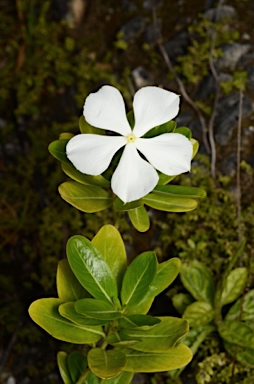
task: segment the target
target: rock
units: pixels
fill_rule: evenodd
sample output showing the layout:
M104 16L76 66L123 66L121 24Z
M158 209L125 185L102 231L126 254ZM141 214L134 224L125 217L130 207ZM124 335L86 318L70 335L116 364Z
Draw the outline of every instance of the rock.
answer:
M173 40L170 41L165 43L164 47L169 57L172 61L176 61L177 57L184 55L189 44L189 35L187 31L183 31L174 36Z
M223 6L209 9L204 13L204 17L210 20L211 21L218 21L224 18L231 18L235 16L236 15L236 11L235 10L232 6L226 5L221 5Z
M250 66L247 70L247 87L251 89L254 89L254 65Z
M223 53L222 57L218 59L216 65L218 69L223 70L227 69L228 70L235 70L240 59L250 50L251 46L250 44L231 43L226 45L222 48Z
M232 178L234 177L236 173L237 162L236 155L234 154L232 154L224 160L223 161L220 165L220 167L219 167L223 174L224 174Z
M131 12L136 11L137 7L134 3L133 1L126 0L122 0L122 7L123 11Z
M153 84L152 77L142 66L138 66L132 71L132 75L135 82L136 87L139 88L149 85Z
M154 8L152 7L156 7L156 8L162 5L163 1L161 0L143 0L143 6L144 8L150 10Z
M239 106L239 94L240 93L236 92L222 98L219 102L217 110L217 116L215 120L215 138L217 143L221 145L226 145L228 144L234 130L237 125L238 120ZM242 110L242 114L243 118L250 116L253 111L253 107L250 99L246 94L243 98Z
M126 41L131 43L132 42L144 32L145 26L145 19L141 16L136 16L132 18L125 24L124 24L121 30L123 34L123 39Z

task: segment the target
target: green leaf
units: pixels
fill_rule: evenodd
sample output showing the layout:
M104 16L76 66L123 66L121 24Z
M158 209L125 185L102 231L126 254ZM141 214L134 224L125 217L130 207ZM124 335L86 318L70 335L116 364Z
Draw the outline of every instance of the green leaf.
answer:
M58 140L51 142L48 148L48 149L52 156L61 161L61 162L70 163L69 159L67 158L66 151L66 146L69 140L63 139L59 140Z
M147 315L141 314L135 314L133 315L125 316L119 319L118 323L121 328L134 328L138 327L149 328L161 322L161 320L155 317Z
M240 296L243 291L246 284L248 273L247 268L241 267L240 267L231 271L227 277L224 284L223 290L221 296L221 304L224 305L230 303L234 301Z
M71 379L70 374L68 367L67 360L67 356L68 356L66 352L61 351L57 353L57 362L59 369L60 375L64 383L65 384L73 384L73 383Z
M202 189L201 188L184 186L178 185L159 185L154 188L154 191L157 191L168 196L174 196L178 197L180 196L186 198L195 198L193 199L203 198L206 196L206 192Z
M121 351L117 350L103 350L99 348L92 348L88 353L88 364L91 371L99 377L104 379L113 377L120 374L124 369L126 362L126 357Z
M185 345L180 343L175 347L169 349L168 351L160 353L135 351L135 350L128 348L121 348L121 352L125 354L127 359L125 371L134 372L160 372L172 370L184 366L188 364L192 358L192 354L190 349Z
M233 320L237 320L241 318L241 320L246 321L253 321L254 319L254 290L250 290L249 292L244 295L244 298L239 298L236 302L230 309L225 318L225 320L229 321Z
M83 383L81 384L98 384L100 383L98 377L92 372L90 372Z
M152 129L145 134L144 137L147 138L151 138L157 136L161 134L174 132L174 131L176 127L176 122L172 120L170 121L165 123Z
M100 319L100 320L82 315L75 310L75 302L68 302L60 305L58 310L59 310L60 315L64 317L74 323L78 325L86 325L91 326L104 325L108 323L108 322L109 321Z
M147 212L144 206L141 206L134 209L132 209L128 211L128 215L133 226L140 232L145 232L149 229L150 225L150 220Z
M133 201L128 203L124 203L119 197L116 197L114 200L113 207L116 211L121 212L131 210L142 206L143 205L141 199Z
M110 182L107 180L101 175L96 176L86 175L77 170L71 163L67 163L63 162L62 165L62 169L65 173L68 176L79 183L86 185L100 186L103 187L110 187Z
M158 172L159 176L158 186L159 185L163 185L167 184L173 180L176 176L177 175L173 176L169 176L165 174Z
M95 186L90 186L84 185L74 181L63 182L59 187L59 192L63 200L64 200L76 208L84 212L91 213L98 212L107 208L111 205L113 200L110 196L109 192L105 191L103 188Z
M236 358L237 361L239 362L244 366L248 366L254 368L254 350L250 348L243 347L237 346L228 342L224 341L224 344L225 348L230 355Z
M148 206L155 209L164 211L169 212L185 212L190 211L196 208L197 204L196 200L190 198L178 197L172 196L166 193L158 191L155 191L150 193L146 196L142 198L142 201Z
M190 140L193 146L192 160L194 157L195 157L199 149L199 142L196 140L192 138Z
M132 379L134 375L133 373L129 372L122 371L120 374L112 378L107 379L103 379L101 382L101 384L131 384L132 380Z
M175 133L181 134L186 137L190 140L192 137L192 133L190 129L189 128L182 126L184 127L179 127L174 130L174 134Z
M246 324L242 322L235 320L231 321L225 321L219 324L218 326L218 330L222 338L228 342L233 344L240 345L238 346L254 349L254 333L252 329Z
M121 236L118 230L114 226L110 225L104 225L99 231L92 240L92 245L98 250L105 260L111 270L114 277L117 282L118 287L120 288L122 281L122 279L127 267L127 262L125 246Z
M176 258L173 258L161 263L157 265L157 271L153 281L152 282L145 297L146 300L149 297L154 297L156 296L165 290L173 282L179 273L180 271L181 264L180 259Z
M206 267L201 263L195 260L187 264L182 264L180 275L182 282L184 286L191 294L196 300L201 301L209 302L212 306L215 292L215 285L210 273Z
M159 318L161 321L160 323L148 329L128 329L126 328L119 331L120 341L136 340L139 341L130 347L138 351L149 352L161 352L166 351L171 348L187 333L189 328L187 321L182 319L171 317L163 317Z
M193 299L191 295L186 293L180 293L175 295L174 295L172 299L173 304L177 311L181 314L183 314L186 308L192 303L193 303Z
M105 130L91 126L85 119L83 115L82 115L79 120L79 127L82 134L92 134L105 135Z
M117 298L118 295L116 282L112 273L108 265L102 256L92 244L89 240L82 236L74 236L67 241L67 256L71 267L75 275L86 290L93 296L98 299L105 300L113 304L113 297Z
M69 354L67 359L69 371L73 382L76 383L82 374L84 374L85 371L87 367L87 360L85 356L81 353L77 351L74 351Z
M190 326L192 327L196 327L207 324L208 323L212 321L214 317L214 311L210 304L206 302L200 302L198 301L193 303L188 306L183 314L183 318L187 320L188 320Z
M88 299L82 299L77 301L75 305L75 308L77 312L96 319L108 320L108 321L116 319L120 317L121 317L121 313L117 311L115 307L111 304L105 301L91 298L86 298Z
M157 270L156 274L145 295L141 302L130 310L127 310L129 314L133 313L137 314L138 313L147 313L151 306L155 297L166 289L174 280L177 276L179 272L180 268L180 259L176 258L173 258L157 265Z
M88 297L88 293L79 282L72 271L70 267L67 259L62 259L58 264L56 279L57 286L57 290L59 298L65 301L75 301L82 298Z
M122 304L125 306L125 314L129 308L136 306L144 297L156 273L157 269L157 260L155 254L152 252L144 252L134 259L134 260L128 268L124 276L123 281L121 293Z
M59 305L63 304L62 300L55 298L38 299L30 305L29 310L29 314L33 321L55 338L64 341L72 343L79 344L91 343L99 341L105 335L102 331L101 327L79 326L69 321L63 317L59 314L58 309Z

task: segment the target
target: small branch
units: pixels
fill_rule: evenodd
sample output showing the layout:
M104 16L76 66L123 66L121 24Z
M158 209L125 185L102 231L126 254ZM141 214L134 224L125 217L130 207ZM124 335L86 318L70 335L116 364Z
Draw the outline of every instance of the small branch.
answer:
M162 39L161 36L156 36L156 44L158 47L161 53L166 65L168 69L173 75L176 82L184 99L191 107L195 112L199 120L201 126L203 143L205 147L207 153L210 154L211 152L209 144L207 138L207 133L208 131L204 117L200 110L193 100L191 98L187 92L183 83L180 78L176 72L166 51L162 43ZM153 21L155 32L157 29L157 25L156 6L157 5L153 4Z

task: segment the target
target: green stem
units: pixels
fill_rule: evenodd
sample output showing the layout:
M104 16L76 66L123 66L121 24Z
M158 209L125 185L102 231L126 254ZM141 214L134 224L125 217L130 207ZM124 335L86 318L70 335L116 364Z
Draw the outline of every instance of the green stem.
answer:
M90 372L89 368L88 370L87 368L86 371L81 375L79 379L76 383L77 384L83 384L84 381Z

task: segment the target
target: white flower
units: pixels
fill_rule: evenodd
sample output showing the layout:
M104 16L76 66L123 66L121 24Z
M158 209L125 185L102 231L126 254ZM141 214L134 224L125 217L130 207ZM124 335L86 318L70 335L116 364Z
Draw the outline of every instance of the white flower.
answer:
M95 127L112 131L118 134L114 136L91 134L80 134L72 138L68 143L66 149L67 157L80 172L90 175L100 175L108 168L113 157L120 148L125 147L119 162L113 174L111 181L112 190L124 203L136 200L146 195L154 189L158 182L158 175L156 170L168 175L177 175L190 170L190 166L192 155L192 143L184 136L177 133L166 133L150 138L141 137L153 128L171 120L179 113L179 96L174 93L152 86L145 87L137 91L134 97L133 106L135 121L135 125L132 131L126 116L124 101L119 91L111 86L103 86L98 92L90 94L85 101L84 110L84 117L89 124Z

